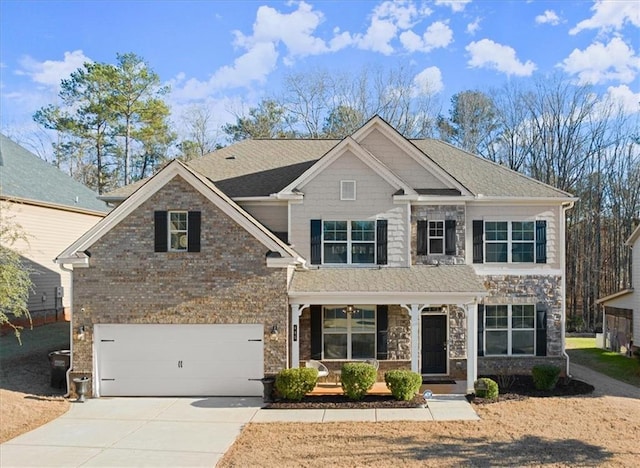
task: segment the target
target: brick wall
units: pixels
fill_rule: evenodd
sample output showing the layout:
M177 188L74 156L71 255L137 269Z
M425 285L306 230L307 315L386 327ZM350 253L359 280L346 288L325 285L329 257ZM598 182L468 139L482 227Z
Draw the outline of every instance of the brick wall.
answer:
M91 255L89 268L74 270L74 330L83 324L86 329L85 338L81 342L74 337L74 373L92 375L92 326L99 323L172 324L264 324L264 352L265 374L275 373L286 367L286 339L272 341L268 339L272 325L276 323L281 331L286 329L287 315L286 269L266 268L267 248L182 179L177 176L88 249ZM201 252L154 252L154 210L183 210L202 211Z

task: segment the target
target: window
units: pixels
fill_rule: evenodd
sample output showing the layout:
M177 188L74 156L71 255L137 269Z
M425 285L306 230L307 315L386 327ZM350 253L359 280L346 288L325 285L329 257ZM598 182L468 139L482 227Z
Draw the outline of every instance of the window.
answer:
M185 211L176 211L172 212L169 212L169 245L171 251L187 251L188 247L188 213Z
M485 305L485 355L535 355L535 320L536 314L534 305Z
M375 264L376 241L376 225L375 221L323 221L323 252L325 264Z
M350 313L345 312L346 306L323 307L323 322L322 326L323 336L323 359L364 359L376 357L376 321L375 306L355 306L354 312Z
M428 254L444 254L444 236L445 230L444 225L444 221L428 221Z
M356 181L352 180L342 180L340 183L340 200L356 200Z
M531 221L521 222L502 222L488 221L484 223L485 255L486 262L491 263L533 263L535 260L536 243L535 236L536 231L535 222Z

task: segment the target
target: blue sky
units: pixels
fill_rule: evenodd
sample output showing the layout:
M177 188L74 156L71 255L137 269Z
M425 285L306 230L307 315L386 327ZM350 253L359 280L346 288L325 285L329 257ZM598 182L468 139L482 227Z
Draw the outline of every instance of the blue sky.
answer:
M609 94L625 103L630 112L637 112L640 99L640 2L621 0L574 1L500 0L364 1L143 1L58 1L0 0L0 131L22 139L36 128L30 116L43 105L55 103L60 81L86 61L115 62L117 53L133 52L143 57L172 89L169 99L174 123L179 129L182 112L193 104L206 104L214 113L217 125L234 120L233 113L256 104L264 97L278 91L285 74L315 70L358 71L366 64L387 67L407 67L415 76L416 84L427 82L439 101L443 114L448 113L450 96L460 91L502 86L505 82L561 71L580 83L593 84L601 95Z

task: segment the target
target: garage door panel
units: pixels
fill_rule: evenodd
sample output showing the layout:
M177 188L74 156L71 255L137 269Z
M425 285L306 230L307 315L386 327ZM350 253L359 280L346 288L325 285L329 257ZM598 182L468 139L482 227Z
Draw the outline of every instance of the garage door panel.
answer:
M263 375L263 325L96 325L97 354L100 394L104 396L257 396L262 394L262 384L252 379L260 379Z

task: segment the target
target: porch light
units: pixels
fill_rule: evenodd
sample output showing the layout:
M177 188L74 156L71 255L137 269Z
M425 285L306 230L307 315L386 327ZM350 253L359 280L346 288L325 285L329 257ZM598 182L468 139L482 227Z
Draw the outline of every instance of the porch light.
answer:
M270 335L270 340L273 341L278 341L278 335L279 333L278 328L276 324L275 323L272 327Z
M84 340L85 336L85 329L84 325L82 325L78 328L76 336L78 340Z

